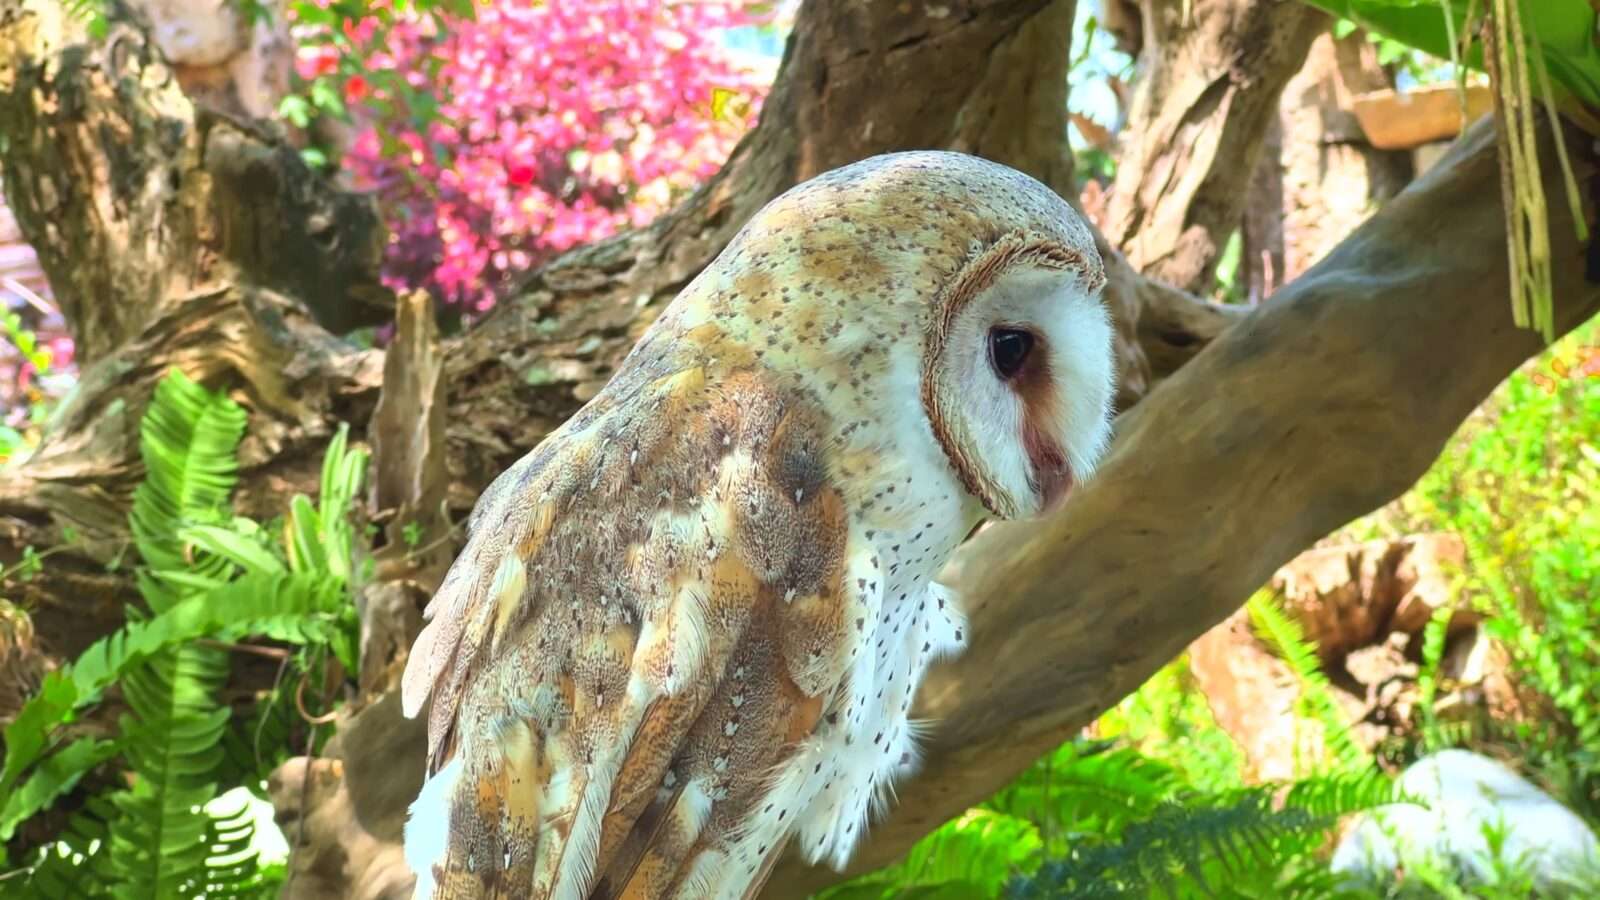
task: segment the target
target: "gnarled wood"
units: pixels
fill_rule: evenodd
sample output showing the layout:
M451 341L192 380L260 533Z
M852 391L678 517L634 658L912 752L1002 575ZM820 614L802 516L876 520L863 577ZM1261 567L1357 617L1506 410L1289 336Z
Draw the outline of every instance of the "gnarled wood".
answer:
M1276 116L1280 94L1290 78L1300 69L1312 40L1329 22L1328 16L1296 0L1143 0L1139 3L1141 76L1135 92L1104 223L1109 241L1125 250L1131 262L1143 273L1192 291L1209 290L1212 273L1230 234L1239 224L1246 192L1268 124Z

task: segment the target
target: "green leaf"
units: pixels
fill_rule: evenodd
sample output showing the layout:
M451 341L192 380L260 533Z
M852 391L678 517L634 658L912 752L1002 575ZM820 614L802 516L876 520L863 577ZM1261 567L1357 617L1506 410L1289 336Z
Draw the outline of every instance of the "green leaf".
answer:
M4 767L0 769L0 796L8 796L26 767L32 764L44 750L50 731L65 720L78 703L80 693L76 684L61 672L50 672L43 678L39 691L29 698L5 730L6 753Z
M307 128L314 111L310 103L303 96L291 94L284 97L279 103L278 114L297 128Z
M178 532L188 525L224 520L238 469L235 453L248 417L242 407L221 395L212 393L175 369L161 381L141 423L140 451L147 475L135 490L130 520L134 543L149 571L201 570L216 574L226 565L223 560L192 559ZM179 595L158 576L145 571L140 578L141 593L152 610L158 613L179 600Z
M1537 0L1520 4L1528 34L1537 40L1553 78L1590 107L1600 106L1600 49L1595 43L1596 10L1580 0ZM1469 0L1327 0L1302 0L1307 3L1354 22L1367 29L1445 60L1452 57L1445 19L1446 9L1451 16L1454 33L1463 33ZM1464 56L1463 63L1475 69L1483 70L1481 44Z
M10 841L18 825L46 807L59 796L72 790L84 774L94 767L115 755L121 749L115 741L80 738L50 757L15 791L6 796L4 806L0 810L0 842Z
M1322 670L1315 646L1308 642L1298 622L1282 610L1273 594L1264 590L1252 596L1247 605L1251 621L1264 640L1288 666L1298 682L1302 704L1323 727L1323 745L1332 756L1332 761L1341 771L1361 771L1372 768L1372 759L1357 743L1350 726L1338 704L1333 700L1331 684Z
M52 731L134 667L164 651L213 634L229 640L257 634L298 643L318 643L337 631L329 618L347 609L343 585L329 579L300 573L252 574L187 599L152 619L131 624L89 646L71 665L45 676L40 691L29 699L6 730L6 760L0 775L0 795L6 794L25 770L40 758ZM293 628L285 622L299 622Z
M231 526L201 525L178 528L179 540L192 544L208 553L228 561L248 573L261 574L274 574L286 571L285 563L271 552L259 537L259 531L251 521L243 520Z

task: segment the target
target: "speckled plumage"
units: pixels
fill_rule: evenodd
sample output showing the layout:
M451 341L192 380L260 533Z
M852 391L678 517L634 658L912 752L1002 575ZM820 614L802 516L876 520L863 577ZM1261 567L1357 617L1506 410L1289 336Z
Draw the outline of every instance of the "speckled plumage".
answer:
M1037 515L1091 470L1104 442L1111 389L1110 331L1097 298L1104 277L1088 229L1064 202L1028 176L966 155L928 152L883 155L817 177L768 204L664 311L597 397L484 491L470 519L468 542L432 603L404 674L404 710L415 716L429 699L428 781L411 812L405 853L419 875L418 896L747 898L791 839L808 859L844 865L894 777L916 764L911 704L927 664L965 643L958 602L932 579L981 518ZM996 322L1021 317L1050 348L1026 377L984 380L985 337Z

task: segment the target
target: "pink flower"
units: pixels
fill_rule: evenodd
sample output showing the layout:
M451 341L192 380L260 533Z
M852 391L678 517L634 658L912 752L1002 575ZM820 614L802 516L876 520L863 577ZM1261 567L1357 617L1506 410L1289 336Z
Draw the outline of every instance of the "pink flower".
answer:
M757 113L766 85L722 47L720 32L758 21L754 0L684 3L671 0L512 0L479 7L474 21L455 21L441 34L411 8L399 14L380 1L369 18L344 29L367 71L390 70L438 101L437 118L423 121L397 103L377 106L369 79L355 74L345 83L345 98L362 129L341 162L354 184L376 191L393 230L386 257L385 283L428 289L446 301L486 310L519 272L573 246L644 223L667 209L716 171ZM741 114L712 117L712 91L733 92ZM437 77L418 77L434 65Z
M363 76L358 74L349 76L344 85L344 96L347 103L354 104L360 102L369 96L371 92L369 84Z

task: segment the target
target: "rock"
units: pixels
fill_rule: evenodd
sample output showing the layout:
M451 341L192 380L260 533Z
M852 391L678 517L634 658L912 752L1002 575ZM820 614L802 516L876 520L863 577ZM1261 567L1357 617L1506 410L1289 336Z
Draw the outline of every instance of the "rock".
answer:
M1243 751L1248 767L1247 777L1263 781L1287 780L1296 777L1295 761L1305 749L1294 706L1299 692L1289 668L1254 637L1247 611L1242 609L1189 645L1189 668L1204 695L1218 725L1230 735Z
M425 721L403 717L397 690L355 713L341 718L336 734L321 758L291 757L273 773L267 784L278 822L294 851L289 862L289 881L280 897L293 900L343 896L352 900L404 900L411 897L415 877L404 861L401 840L407 806L424 781L420 753L395 754L395 748L426 744ZM382 759L381 764L346 765L344 761Z
M1410 721L1416 690L1421 633L1436 609L1453 604L1452 578L1466 556L1462 540L1451 534L1421 534L1400 539L1322 546L1304 552L1275 573L1270 584L1319 653L1323 668L1332 681L1331 694L1345 712L1357 742L1370 749ZM1275 780L1296 777L1297 760L1314 759L1320 751L1320 726L1295 715L1300 689L1290 669L1255 637L1246 611L1242 609L1189 646L1189 665L1218 723L1242 748L1254 779ZM1493 677L1503 684L1504 661L1478 627L1476 614L1461 612L1453 614L1440 678L1452 684ZM1442 691L1438 701L1480 705L1489 686L1458 697Z
M1416 761L1400 778L1401 788L1424 804L1391 804L1363 817L1338 845L1331 864L1334 871L1368 884L1391 881L1398 869L1415 868L1419 860L1455 866L1466 884L1486 881L1493 872L1494 858L1485 829L1503 828L1502 861L1521 864L1542 890L1557 890L1600 872L1600 843L1586 824L1570 810L1499 762L1466 750L1446 750Z
M1337 661L1356 648L1382 642L1391 632L1420 633L1435 610L1452 602L1451 578L1454 569L1465 561L1465 547L1458 536L1443 533L1314 548L1301 554L1275 573L1269 585L1283 595L1286 607L1295 614L1310 641L1316 643L1324 661ZM1477 619L1464 611L1453 618L1451 632L1462 630Z

